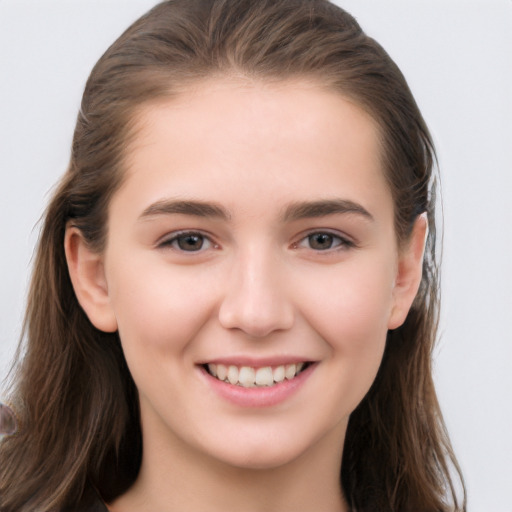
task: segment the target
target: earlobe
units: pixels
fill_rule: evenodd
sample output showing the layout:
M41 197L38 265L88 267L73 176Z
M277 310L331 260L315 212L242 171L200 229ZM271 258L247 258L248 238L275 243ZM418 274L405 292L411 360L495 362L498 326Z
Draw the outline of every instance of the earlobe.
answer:
M93 325L98 329L105 332L115 332L117 328L117 321L110 302L102 255L90 249L79 229L69 225L66 229L64 245L70 278L78 301Z
M393 305L388 324L388 329L395 329L401 326L405 320L419 288L422 279L423 261L426 240L428 233L428 224L426 212L416 219L410 238L406 246L400 251L398 261L397 271L393 293Z

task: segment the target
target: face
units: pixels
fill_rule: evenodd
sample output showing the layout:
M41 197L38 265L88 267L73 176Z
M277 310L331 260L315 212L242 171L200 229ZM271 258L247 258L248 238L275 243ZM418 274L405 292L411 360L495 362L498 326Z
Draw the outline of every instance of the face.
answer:
M140 131L130 149L125 182L113 197L109 211L108 242L95 277L104 296L100 307L84 306L95 326L107 330L118 329L125 355L139 392L145 447L171 445L187 453L241 467L266 468L286 464L323 444L332 452L340 452L349 415L369 390L381 362L388 328L397 327L405 315L399 298L401 262L393 226L393 202L382 172L377 126L365 112L339 95L308 83L258 84L221 80L204 84L176 99L143 108L138 119Z

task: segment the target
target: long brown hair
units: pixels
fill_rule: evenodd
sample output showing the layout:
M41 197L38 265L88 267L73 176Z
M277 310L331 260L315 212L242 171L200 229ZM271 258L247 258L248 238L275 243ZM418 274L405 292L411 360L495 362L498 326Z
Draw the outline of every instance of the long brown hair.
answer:
M171 0L161 3L133 24L107 51L93 69L86 86L74 134L70 164L46 212L35 261L25 321L24 342L11 394L21 425L18 435L5 439L0 448L0 511L11 512L60 510L87 501L87 490L95 487L107 502L125 492L135 480L140 465L142 446L136 388L125 363L118 336L95 330L78 304L68 274L63 247L65 229L69 221L79 228L92 247L101 252L107 235L109 201L121 183L128 145L136 133L134 120L137 109L151 101L181 93L192 83L212 76L235 74L258 80L283 80L299 77L310 78L356 102L374 118L380 129L384 170L395 203L395 229L399 243L407 240L416 216L427 211L429 230L421 287L403 327L389 332L383 361L372 388L350 417L341 467L341 486L353 511L433 511L465 510L465 494L462 478L443 423L432 380L431 360L438 322L438 264L436 257L434 150L429 132L401 72L380 45L363 32L352 16L325 0Z

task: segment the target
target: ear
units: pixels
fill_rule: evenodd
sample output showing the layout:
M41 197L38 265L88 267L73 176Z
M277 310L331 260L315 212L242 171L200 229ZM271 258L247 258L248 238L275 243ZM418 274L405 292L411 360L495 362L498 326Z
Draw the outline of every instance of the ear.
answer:
M388 324L388 329L395 329L401 326L404 322L419 288L422 276L423 260L426 239L428 232L428 225L426 212L416 219L410 238L406 245L398 251L399 253L396 278L393 290L393 305Z
M117 321L109 299L107 281L105 275L102 254L92 251L86 242L81 232L78 228L68 225L66 229L64 245L70 278L78 301L93 325L98 329L105 332L115 332L117 328Z

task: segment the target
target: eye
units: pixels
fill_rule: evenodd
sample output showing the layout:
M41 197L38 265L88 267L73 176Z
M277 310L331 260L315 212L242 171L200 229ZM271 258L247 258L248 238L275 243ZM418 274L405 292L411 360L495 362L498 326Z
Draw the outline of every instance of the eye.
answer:
M186 252L197 252L211 248L213 244L211 240L203 234L195 232L182 232L176 234L170 238L166 239L161 243L160 242L159 247L170 247L176 250Z
M297 243L296 247L312 249L315 251L325 251L333 249L353 247L354 243L342 237L329 232L315 232L308 235Z

